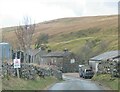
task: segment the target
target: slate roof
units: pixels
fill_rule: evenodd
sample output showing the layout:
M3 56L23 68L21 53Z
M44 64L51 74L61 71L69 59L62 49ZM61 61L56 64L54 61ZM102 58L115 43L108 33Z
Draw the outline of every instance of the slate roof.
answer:
M32 55L30 56L34 56L38 54L39 53L41 55L43 55L47 53L43 50L39 49L33 49L35 50L31 49L28 51L27 50L27 54Z
M89 59L91 60L98 61L110 59L113 59L119 56L120 56L120 51L116 50L115 51L111 51L107 52L104 53L99 55L92 58Z
M43 57L65 57L71 54L72 53L67 51L67 52L62 51L64 52L58 51L54 51L56 52L51 52L47 54L42 56Z

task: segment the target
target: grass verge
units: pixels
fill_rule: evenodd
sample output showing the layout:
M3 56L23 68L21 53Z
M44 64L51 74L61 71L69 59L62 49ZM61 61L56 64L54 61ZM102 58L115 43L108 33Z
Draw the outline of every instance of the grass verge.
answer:
M43 90L47 87L52 84L61 81L59 80L54 77L45 77L45 79L41 78L37 78L36 80L27 80L21 79L10 77L9 80L8 80L4 78L2 81L2 90Z
M113 90L119 90L119 92L120 92L120 85L119 87L120 82L120 78L111 77L111 75L109 74L101 74L99 75L93 75L95 76L91 79L94 81L96 81L105 86L108 87Z

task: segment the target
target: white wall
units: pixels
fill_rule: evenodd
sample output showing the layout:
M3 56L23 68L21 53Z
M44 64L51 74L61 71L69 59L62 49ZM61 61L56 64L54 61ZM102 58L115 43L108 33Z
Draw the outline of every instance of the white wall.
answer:
M90 60L89 63L90 67L92 67L93 71L96 72L98 71L98 65L100 61L94 61Z

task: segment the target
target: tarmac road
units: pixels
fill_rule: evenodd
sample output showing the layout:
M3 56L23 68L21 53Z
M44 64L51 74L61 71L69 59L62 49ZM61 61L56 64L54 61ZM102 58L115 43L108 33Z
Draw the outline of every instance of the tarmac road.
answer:
M66 80L60 83L57 83L50 88L48 89L51 90L105 90L105 88L104 87L100 85L95 83L89 79L85 79L77 77L76 78L74 73L73 76L65 75L63 75L63 79Z

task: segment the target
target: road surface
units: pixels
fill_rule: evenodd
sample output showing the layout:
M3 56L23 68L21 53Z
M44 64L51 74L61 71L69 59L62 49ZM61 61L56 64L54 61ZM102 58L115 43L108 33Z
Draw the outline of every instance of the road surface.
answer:
M67 75L63 75L63 79L66 80L60 83L57 83L50 88L48 89L51 90L105 90L105 88L104 87L100 85L95 83L89 79L78 78L80 77L75 75L79 75L77 74L71 74L74 76L69 76L69 74Z

